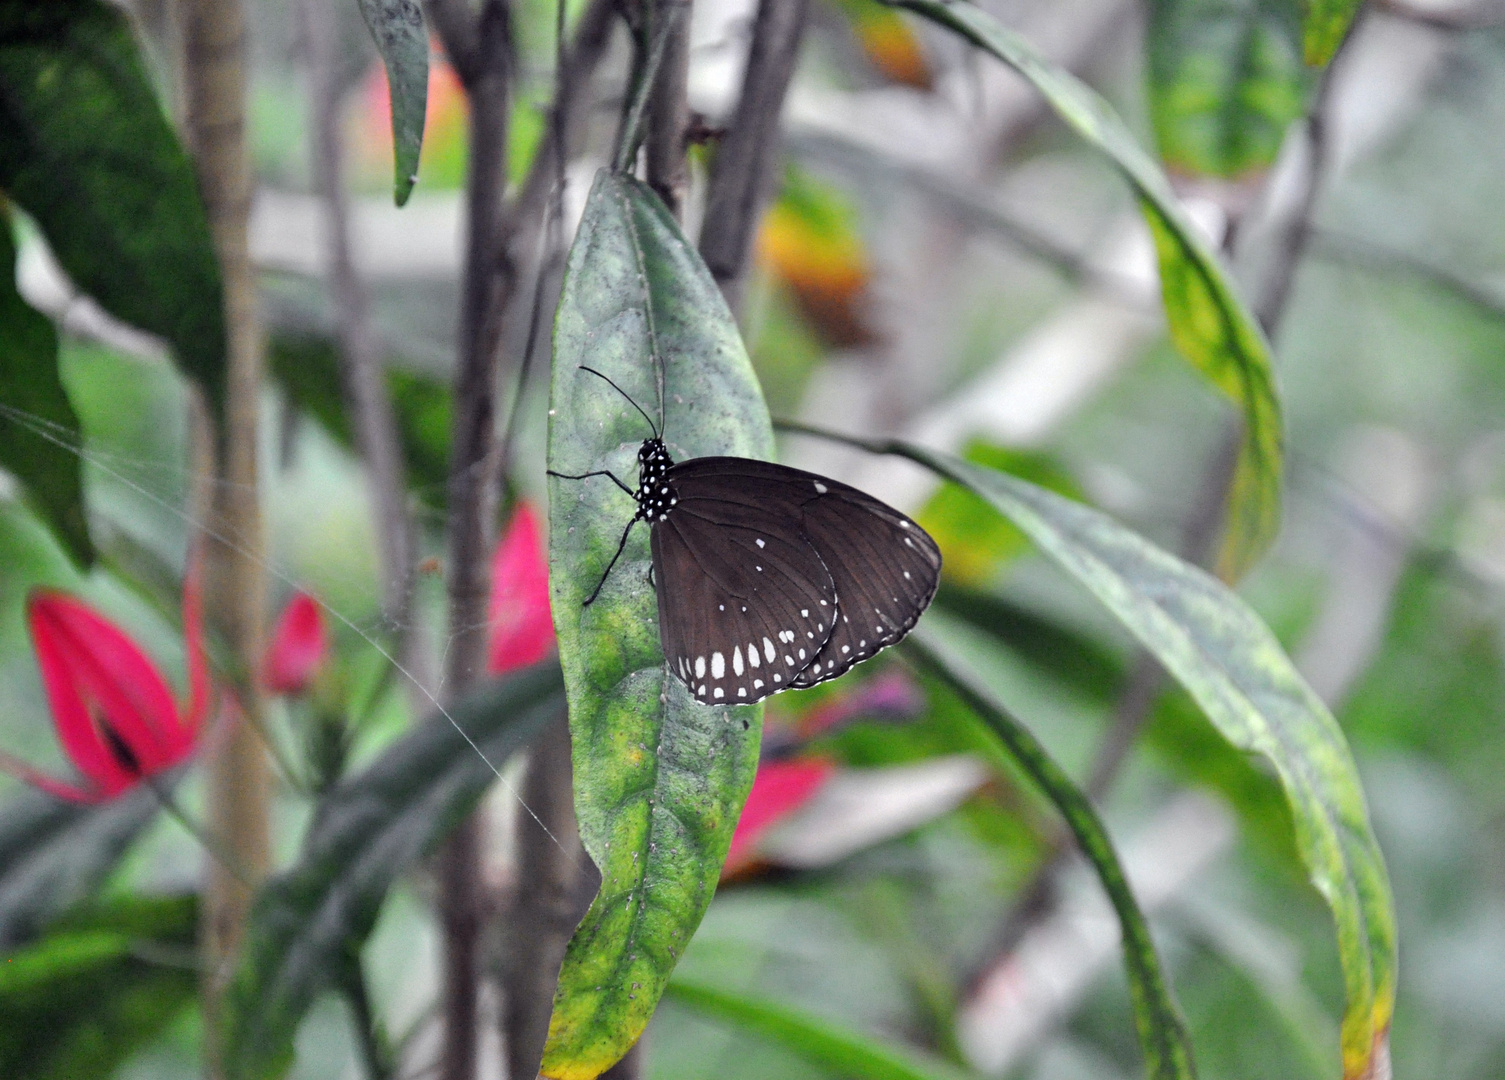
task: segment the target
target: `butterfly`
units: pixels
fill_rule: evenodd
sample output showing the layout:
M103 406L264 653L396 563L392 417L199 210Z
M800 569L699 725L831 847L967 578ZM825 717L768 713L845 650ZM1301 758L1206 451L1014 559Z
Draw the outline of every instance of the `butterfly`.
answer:
M550 475L570 481L605 475L637 502L605 573L583 605L595 601L639 521L650 526L652 579L658 603L661 646L669 668L697 700L714 705L751 703L787 689L809 687L836 677L907 635L935 595L942 558L935 541L912 519L858 489L820 475L756 459L714 456L673 461L658 426L616 383L591 367L581 367L609 383L644 417L653 433L638 449L638 486L634 489L609 471Z

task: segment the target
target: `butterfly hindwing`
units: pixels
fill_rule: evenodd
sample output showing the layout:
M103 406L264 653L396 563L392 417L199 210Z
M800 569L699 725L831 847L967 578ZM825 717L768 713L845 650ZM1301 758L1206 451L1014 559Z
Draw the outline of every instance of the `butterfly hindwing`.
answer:
M791 686L833 633L836 596L831 575L796 523L737 500L698 496L691 488L676 487L680 500L665 520L653 523L652 540L662 648L668 665L697 699L710 704L751 703Z
M698 698L713 704L755 700L786 688L809 686L837 676L907 634L934 595L941 557L931 538L908 518L870 496L834 480L768 462L708 456L673 465L665 478L679 499L674 509L653 527L662 642L669 665ZM774 667L763 666L756 677L739 646L744 641L774 648ZM695 672L722 673L717 683ZM728 667L741 659L743 671Z

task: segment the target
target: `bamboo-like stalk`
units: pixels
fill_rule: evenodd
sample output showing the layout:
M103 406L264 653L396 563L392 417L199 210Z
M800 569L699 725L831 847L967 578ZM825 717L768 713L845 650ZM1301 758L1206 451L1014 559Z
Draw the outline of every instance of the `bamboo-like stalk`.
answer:
M265 874L269 855L269 768L257 730L261 703L254 676L260 659L264 614L264 588L257 469L257 438L263 354L247 235L252 183L246 140L246 34L244 12L238 0L179 0L178 13L183 51L181 74L182 115L185 141L194 160L220 266L227 338L228 386L211 518L206 591L209 617L233 648L239 677L227 730L207 743L206 807L209 829L246 878L243 882L213 861L208 864L201 922L205 977L203 989L207 1075L220 1076L217 1036L222 992L258 879Z

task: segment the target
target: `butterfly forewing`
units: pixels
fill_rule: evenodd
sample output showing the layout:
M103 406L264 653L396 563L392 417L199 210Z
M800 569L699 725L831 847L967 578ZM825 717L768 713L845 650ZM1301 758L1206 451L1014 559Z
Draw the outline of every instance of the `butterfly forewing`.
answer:
M906 635L935 593L941 557L932 540L908 518L858 490L811 473L751 459L708 457L673 465L666 478L679 500L674 509L653 527L662 641L669 664L696 696L713 704L756 699L785 688L809 686L836 676ZM747 653L734 651L742 641L775 645L775 682L765 666L755 678L747 665L736 680L728 664ZM705 674L723 673L719 684L698 676L703 657Z
M749 703L790 687L832 634L836 594L831 575L794 520L770 512L730 493L699 492L697 485L674 485L679 501L663 521L653 522L652 539L662 647L669 667L699 700L712 704Z

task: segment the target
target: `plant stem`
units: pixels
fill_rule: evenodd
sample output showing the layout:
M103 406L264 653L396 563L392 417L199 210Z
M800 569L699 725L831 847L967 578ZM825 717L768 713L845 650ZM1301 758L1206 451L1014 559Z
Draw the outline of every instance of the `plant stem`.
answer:
M209 542L209 613L233 648L245 677L236 692L245 722L235 722L208 762L206 797L211 832L247 877L240 882L219 864L210 864L201 923L205 960L204 1005L208 1075L220 1076L218 1033L224 981L252 900L252 886L265 874L269 856L269 778L267 758L257 733L261 704L254 674L259 664L264 607L257 466L259 403L264 368L247 234L252 184L245 134L245 20L239 0L179 0L183 47L182 87L185 140L194 160L222 274L227 338L227 400L212 532L233 539L232 544Z
M740 285L756 224L774 181L779 159L777 140L783 102L792 77L806 21L809 0L760 0L738 105L727 132L717 150L708 191L705 221L699 241L699 251L735 312L739 303Z
M686 137L690 114L687 92L691 0L654 0L651 13L654 20L662 24L667 37L663 59L651 94L646 158L647 181L677 220L682 219L684 194L687 186Z
M466 196L468 231L462 286L454 422L448 486L448 554L449 644L446 654L445 693L451 700L484 673L490 550L494 534L500 455L495 429L496 388L502 315L513 286L502 230L512 66L511 13L504 0L489 0L474 14L465 4L434 0L428 10L461 79L469 101L469 151ZM443 986L445 1037L441 1074L444 1080L474 1080L477 1050L479 983L478 949L483 919L481 868L485 824L479 812L470 816L445 841L438 854L439 915L445 943Z

